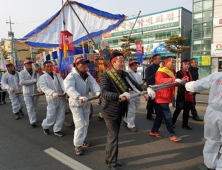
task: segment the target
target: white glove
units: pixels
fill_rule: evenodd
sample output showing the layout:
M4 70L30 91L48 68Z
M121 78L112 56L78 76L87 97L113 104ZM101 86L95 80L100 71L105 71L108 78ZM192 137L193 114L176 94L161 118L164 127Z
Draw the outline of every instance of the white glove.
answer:
M33 82L36 83L37 81L37 79L33 79Z
M13 93L15 92L15 89L14 88L10 88L9 91Z
M40 87L37 87L37 91L41 93L42 91Z
M175 79L175 82L180 83L183 81L180 79Z
M125 92L118 97L120 98L124 97L126 100L130 100L130 94L127 92Z
M58 93L53 93L52 96L52 98L58 98Z
M83 96L79 97L80 102L82 103L86 103L88 100L88 98Z
M99 96L100 94L100 92L96 92L96 94L94 95Z
M149 96L151 99L152 101L154 99L156 95L155 93L156 92L151 89L153 88L148 87L147 90L147 92Z

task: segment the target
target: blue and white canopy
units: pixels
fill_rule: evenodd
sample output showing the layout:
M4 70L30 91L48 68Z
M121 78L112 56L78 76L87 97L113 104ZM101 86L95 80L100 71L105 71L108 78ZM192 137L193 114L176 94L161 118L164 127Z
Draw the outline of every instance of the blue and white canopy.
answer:
M54 15L49 19L32 31L22 38L21 37L20 42L23 42L33 47L44 48L54 48L59 46L60 38L60 31L66 30L73 34L73 44L78 44L82 42L86 41L90 39L80 22L76 16L67 2L66 2L62 8ZM75 1L70 1L71 5L74 9L90 34L92 38L99 36L116 28L125 20L126 16L118 14L116 15L105 12L83 4L79 3ZM65 20L65 29L63 23Z

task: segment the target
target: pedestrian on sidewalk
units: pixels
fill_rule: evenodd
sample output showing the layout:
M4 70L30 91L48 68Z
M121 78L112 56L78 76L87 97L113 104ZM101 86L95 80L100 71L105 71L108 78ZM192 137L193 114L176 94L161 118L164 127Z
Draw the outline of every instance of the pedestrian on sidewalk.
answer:
M198 62L196 58L191 58L190 61L189 71L190 71L193 78L193 81L195 81L199 79L198 66ZM191 112L193 119L194 120L199 121L203 121L203 119L199 118L198 113L196 109L196 94L198 93L193 93L193 96L194 100L192 104Z
M47 61L43 63L44 70L44 74L40 76L39 80L38 81L38 85L42 92L45 93L47 104L47 110L46 117L43 121L42 124L43 130L46 135L50 135L49 127L53 125L53 130L54 134L60 137L64 136L61 130L62 130L63 123L65 118L65 98L63 80L61 76L53 71L53 65L51 61Z
M206 139L203 151L204 163L207 167L209 169L214 169L218 170L222 169L222 156L221 158L222 149L222 108L222 74L221 72L217 72L210 75L200 80L188 82L185 86L187 91L194 92L200 92L204 90L209 90L209 94L208 105L204 118L204 138Z
M170 140L174 142L178 142L182 139L178 136L177 136L173 128L172 122L171 113L169 106L169 103L172 103L172 100L174 95L175 89L175 85L170 87L159 90L156 91L156 100L158 111L152 128L149 134L150 136L154 136L158 138L162 138L162 136L159 132L159 129L161 125L163 118L165 119L165 123L168 131L169 131L170 135ZM155 84L160 85L158 84L167 83L165 82L170 83L177 82L179 85L182 81L183 80L175 78L175 71L174 73L175 63L175 59L172 57L168 57L163 61L163 65L157 70L155 78Z
M35 69L32 64L33 62L30 60L28 59L24 61L24 70L23 70L19 73L20 83L22 85L23 93L24 98L26 106L30 124L32 127L36 127L37 123L36 113L37 111L38 97L32 97L32 94L34 94L38 92L37 90L37 86L36 84L39 77L39 73L35 71Z
M101 107L102 113L108 132L107 136L106 153L105 161L108 166L110 170L118 170L118 166L121 166L121 163L117 162L118 154L118 144L119 132L122 119L127 113L128 107L128 102L130 99L129 89L133 89L130 84L130 83L134 85L139 91L143 91L142 85L137 84L130 76L127 72L124 71L125 63L124 58L122 53L117 52L113 52L111 59L111 69L105 72L101 76ZM152 89L148 87L147 89L149 97L155 98L155 93ZM125 98L126 100L122 102L119 102L119 98Z
M64 79L65 92L68 94L69 98L69 106L72 112L74 124L75 125L74 136L73 142L75 147L75 154L79 156L84 154L83 149L89 147L89 143L85 141L86 135L87 137L89 122L89 117L90 113L91 103L92 102L88 101L89 96L89 92L97 96L101 95L100 94L100 88L96 81L92 76L91 74L86 71L88 69L87 65L89 62L89 60L85 60L85 58L81 56L77 56L74 60L74 65L73 72L69 73L65 80Z
M181 111L182 109L183 111L183 119L182 128L190 130L192 130L192 127L188 125L189 113L192 107L193 100L193 93L186 91L185 86L182 85L178 87L176 101L176 108L174 112L172 120L174 129L176 124L177 118ZM183 59L181 62L181 70L180 70L176 73L176 77L180 79L187 79L187 82L193 80L192 76L189 70L188 71L189 65L189 60L187 59Z
M155 75L159 67L160 61L161 63L161 58L160 54L157 54L153 55L152 59L153 63L147 67L145 74L146 76L145 75L146 79L146 82L147 86L150 85L154 85L155 83ZM153 114L157 114L157 110L155 100L151 100L150 97L147 102L147 106L146 107L147 111L147 115L146 118L151 120L155 120L154 119L152 115Z
M128 111L124 118L124 122L126 123L128 129L133 132L137 132L137 130L135 124L136 112L140 105L140 95L139 97L131 98L129 103L128 110ZM143 83L141 75L137 72L138 64L139 64L136 60L132 60L130 61L129 62L129 69L127 71L132 79L137 83L140 85ZM132 89L134 90L129 91L130 95L131 95L138 92L137 89Z
M10 62L8 63L6 63L7 72L3 75L1 82L3 87L4 88L8 91L9 97L9 98L11 101L12 106L12 110L15 116L16 121L17 120L21 118L21 116L24 116L24 114L22 110L24 105L24 99L22 94L15 94L15 92L21 92L22 90L21 84L19 82L19 74L15 69L14 65Z

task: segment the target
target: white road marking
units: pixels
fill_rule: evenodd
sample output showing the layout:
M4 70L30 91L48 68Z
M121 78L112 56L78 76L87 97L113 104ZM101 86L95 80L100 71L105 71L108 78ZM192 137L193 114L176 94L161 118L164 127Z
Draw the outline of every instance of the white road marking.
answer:
M56 159L67 166L74 170L92 170L92 169L88 167L73 159L64 154L53 148L49 148L49 149L44 150L44 152Z

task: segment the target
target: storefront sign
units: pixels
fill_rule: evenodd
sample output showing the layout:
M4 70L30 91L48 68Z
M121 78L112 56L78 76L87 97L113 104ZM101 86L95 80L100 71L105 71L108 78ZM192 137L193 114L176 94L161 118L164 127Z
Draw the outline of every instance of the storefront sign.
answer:
M166 28L179 26L179 22L172 22L174 23L169 23L160 25L156 25L152 26L144 27L136 29L133 30L132 33L138 33L142 32L155 30L159 29L163 29ZM111 35L109 34L109 37L121 36L125 35L129 35L131 32L131 30L126 30L128 31L113 32L111 32ZM107 33L106 36L107 35L108 35ZM108 36L106 37L107 38Z
M211 57L222 57L222 43L217 43L219 44L211 44Z
M210 55L202 55L202 63L201 61L202 66L210 66L211 64L211 59Z

